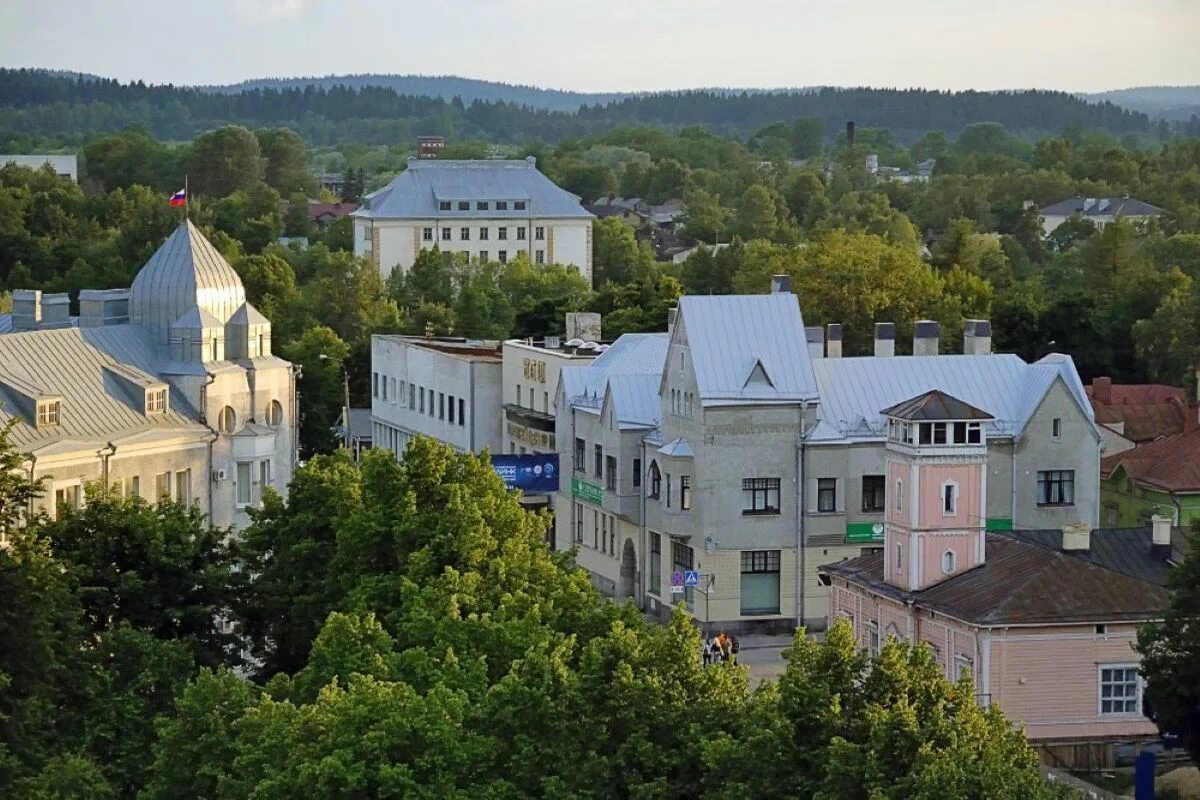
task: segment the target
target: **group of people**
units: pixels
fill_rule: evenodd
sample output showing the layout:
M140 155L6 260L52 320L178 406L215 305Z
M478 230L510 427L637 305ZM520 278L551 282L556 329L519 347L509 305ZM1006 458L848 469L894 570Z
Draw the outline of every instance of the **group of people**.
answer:
M723 661L736 664L736 657L738 650L736 638L722 631L715 636L704 640L703 651L703 662L705 666Z

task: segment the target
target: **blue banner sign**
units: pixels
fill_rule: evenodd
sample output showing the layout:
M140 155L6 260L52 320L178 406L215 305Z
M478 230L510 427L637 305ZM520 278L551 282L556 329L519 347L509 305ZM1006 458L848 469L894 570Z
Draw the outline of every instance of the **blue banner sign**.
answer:
M557 492L559 488L559 455L555 453L518 455L507 454L491 455L491 462L494 470L504 481L509 488L519 489L528 494L540 494Z

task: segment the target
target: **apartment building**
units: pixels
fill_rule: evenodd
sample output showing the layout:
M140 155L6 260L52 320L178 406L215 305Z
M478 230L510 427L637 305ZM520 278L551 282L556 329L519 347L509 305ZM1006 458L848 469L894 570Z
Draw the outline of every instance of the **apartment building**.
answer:
M396 269L408 270L421 250L437 247L443 252L463 253L472 260L508 262L522 252L533 264L556 263L575 266L590 283L592 274L592 214L582 207L578 197L558 187L537 169L533 156L523 160L459 160L421 159L409 158L406 170L381 189L365 197L362 205L354 214L354 253L372 258L385 279Z

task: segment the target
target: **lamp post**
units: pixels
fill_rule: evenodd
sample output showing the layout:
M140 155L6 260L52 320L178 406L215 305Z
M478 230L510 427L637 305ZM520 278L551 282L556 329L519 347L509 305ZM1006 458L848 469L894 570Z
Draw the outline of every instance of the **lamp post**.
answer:
M349 451L351 447L350 412L350 404L348 372L343 362L341 370L343 381L343 413L342 417L343 427L343 446ZM322 353L318 356L321 361L329 361L329 355Z

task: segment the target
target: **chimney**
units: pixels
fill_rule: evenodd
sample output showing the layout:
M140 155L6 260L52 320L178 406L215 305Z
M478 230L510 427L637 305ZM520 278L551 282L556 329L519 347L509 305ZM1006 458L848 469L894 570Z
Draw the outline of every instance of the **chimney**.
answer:
M824 330L819 326L805 327L807 347L810 359L818 359L823 357L824 353Z
M1152 553L1165 557L1170 555L1171 549L1171 533L1173 518L1156 514L1151 517L1152 537Z
M55 294L43 294L42 299L42 323L40 327L44 329L52 329L70 327L70 302L68 293L57 293Z
M838 323L830 323L826 325L826 356L829 358L842 358L842 326Z
M128 309L130 289L112 289L106 290L84 289L79 292L79 304L80 310L79 327L85 328L124 324L129 321Z
M1104 405L1111 405L1112 401L1112 381L1110 377L1097 377L1092 379L1092 397L1095 401Z
M668 310L667 317L667 331L671 332L674 328L678 310L677 306Z
M847 146L853 147L855 143L855 121L848 121L846 124L846 136Z
M1091 526L1087 523L1079 522L1065 525L1062 529L1062 551L1067 552L1086 552L1090 550L1090 542Z
M990 320L967 319L964 323L964 331L963 354L968 355L991 355L991 333Z
M895 355L895 324L890 322L880 322L874 324L874 353L875 357L891 357Z
M772 276L771 287L771 293L791 293L791 275L780 274Z
M40 327L42 316L41 300L42 294L40 290L18 289L12 291L12 327L13 331L24 330L34 330Z
M939 334L940 326L938 322L929 320L920 320L914 323L913 350L913 356L937 356L939 351Z

